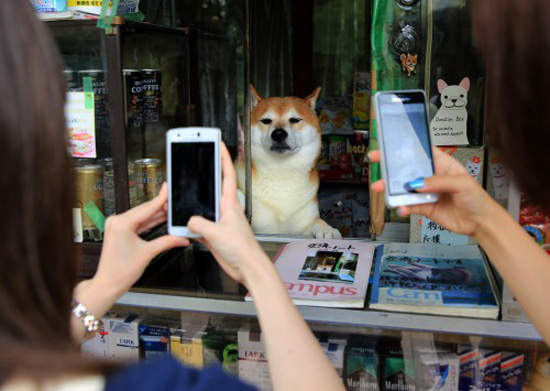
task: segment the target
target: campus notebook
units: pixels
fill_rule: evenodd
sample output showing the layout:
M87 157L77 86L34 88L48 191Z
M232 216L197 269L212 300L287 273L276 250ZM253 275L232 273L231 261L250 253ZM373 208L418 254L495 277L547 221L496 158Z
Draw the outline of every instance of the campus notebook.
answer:
M401 244L393 243L379 246L377 250L371 297L369 308L392 311L497 319L499 311L499 304L497 299L494 281L486 260L477 246L458 246L415 244Z
M365 303L368 281L375 248L375 244L356 241L330 240L303 240L293 242L285 246L274 259L275 265L294 303L298 305L357 308L363 308ZM248 294L246 300L253 300Z

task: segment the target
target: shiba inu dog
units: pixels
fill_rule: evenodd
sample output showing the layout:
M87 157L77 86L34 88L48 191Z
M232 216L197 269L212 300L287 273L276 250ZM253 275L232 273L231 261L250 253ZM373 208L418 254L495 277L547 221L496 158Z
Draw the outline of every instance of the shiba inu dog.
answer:
M340 233L320 218L317 194L319 187L319 178L316 165L321 149L321 133L320 124L315 111L315 105L321 89L317 88L313 93L304 99L293 97L276 97L263 99L251 85L252 106L251 123L252 193L252 226L255 233L301 235L318 238L341 238ZM245 182L245 169L243 159L237 162L239 189L244 192Z

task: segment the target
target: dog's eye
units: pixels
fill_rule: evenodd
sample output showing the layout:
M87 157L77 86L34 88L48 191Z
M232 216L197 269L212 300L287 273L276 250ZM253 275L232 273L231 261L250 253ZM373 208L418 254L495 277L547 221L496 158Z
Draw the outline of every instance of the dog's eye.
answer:
M266 125L268 125L272 123L272 120L268 118L263 118L265 119L262 119L259 121Z
M461 93L460 98L464 98L464 94L462 94Z
M448 95L446 95L445 94L444 99L448 99Z
M291 124L295 124L300 122L303 119L299 118L293 117L289 119L289 121Z

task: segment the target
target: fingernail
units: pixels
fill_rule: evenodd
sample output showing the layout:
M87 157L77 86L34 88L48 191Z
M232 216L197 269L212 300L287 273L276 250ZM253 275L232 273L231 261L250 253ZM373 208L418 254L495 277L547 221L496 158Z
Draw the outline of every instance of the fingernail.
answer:
M405 184L405 189L410 192L414 192L418 190L423 188L425 186L425 182L423 178L419 178Z

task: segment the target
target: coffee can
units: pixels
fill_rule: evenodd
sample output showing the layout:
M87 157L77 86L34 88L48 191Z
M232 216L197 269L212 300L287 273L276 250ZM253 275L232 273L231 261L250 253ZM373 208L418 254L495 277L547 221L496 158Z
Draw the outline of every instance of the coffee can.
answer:
M126 118L126 125L130 128L141 128L143 124L143 76L141 71L136 69L124 69L123 72L124 80L125 96Z
M104 190L103 183L104 169L103 165L95 163L85 163L80 160L74 168L76 183L76 208L81 209L82 219L82 227L85 240L100 241L102 238L99 230L84 210L87 204L91 202L104 214Z
M114 215L116 212L115 187L113 159L109 157L102 160L104 170L103 175L104 201L104 208L106 216Z
M159 122L162 108L161 91L161 73L159 69L141 69L142 75L143 103L143 119L145 123L152 123Z
M136 185L136 200L138 204L151 200L159 194L164 178L162 161L160 159L150 158L144 158L142 159L138 159L134 161L134 173Z

